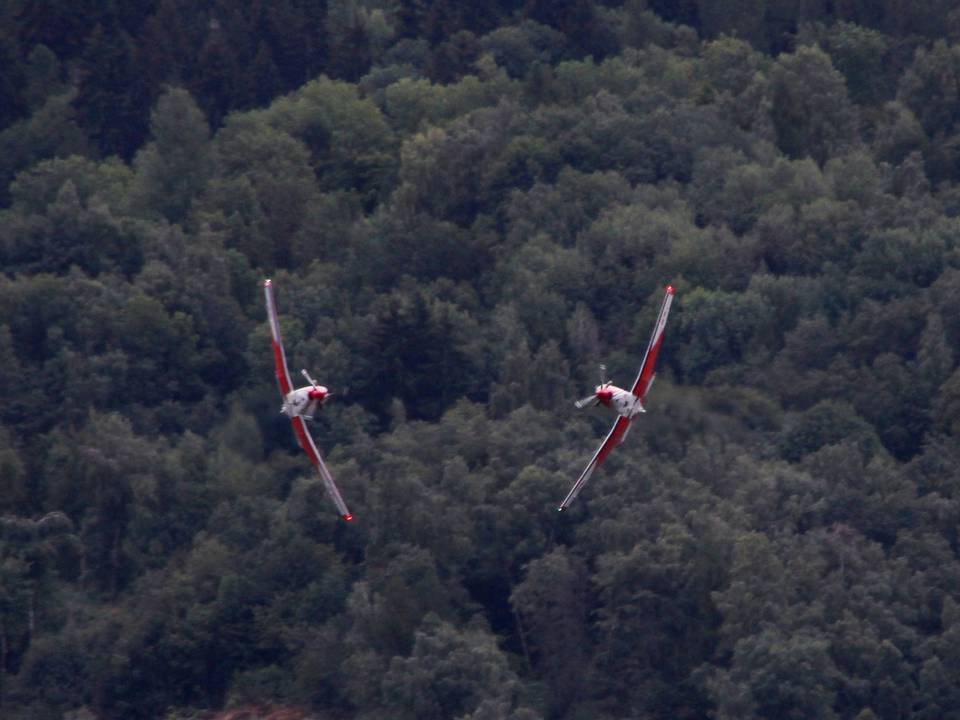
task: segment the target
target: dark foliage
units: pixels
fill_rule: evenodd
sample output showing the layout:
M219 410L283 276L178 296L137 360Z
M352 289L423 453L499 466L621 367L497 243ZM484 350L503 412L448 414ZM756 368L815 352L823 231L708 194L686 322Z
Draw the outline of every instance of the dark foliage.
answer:
M647 1L358 2L354 0L83 2L13 0L0 8L0 717L187 719L230 712L266 717L445 718L943 718L957 712L960 623L960 17L952 2ZM603 361L621 385L633 378L665 283L678 289L647 412L565 515L554 510L609 425L608 415L573 411ZM274 277L288 359L335 391L311 429L357 519L342 522L280 415L259 281Z

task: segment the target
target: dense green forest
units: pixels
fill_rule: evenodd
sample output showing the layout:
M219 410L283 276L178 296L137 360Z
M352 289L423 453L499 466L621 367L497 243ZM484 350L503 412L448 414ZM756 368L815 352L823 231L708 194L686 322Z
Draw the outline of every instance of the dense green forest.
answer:
M545 720L960 717L960 19L955 0L490 0L212 0L5 0L0 9L0 717L16 720L189 720L236 708L284 709L289 718ZM678 289L646 414L565 514L555 509L613 421L602 410L576 411L572 401L593 389L600 361L619 385L633 380L666 282ZM335 393L312 430L357 520L342 522L281 415L260 283L273 276L290 368L306 368Z

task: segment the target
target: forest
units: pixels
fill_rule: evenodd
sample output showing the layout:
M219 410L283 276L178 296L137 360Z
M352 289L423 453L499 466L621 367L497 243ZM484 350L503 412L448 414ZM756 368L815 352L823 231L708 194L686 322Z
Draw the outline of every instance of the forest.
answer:
M234 717L300 720L960 719L960 12L954 0L243 0L5 0L0 12L0 717L11 720L193 720ZM677 288L646 413L564 514L555 510L611 425L611 413L573 406L596 385L600 362L621 387L636 375L666 283ZM335 393L311 429L356 519L342 521L279 409L261 281L273 277L290 370L304 368Z

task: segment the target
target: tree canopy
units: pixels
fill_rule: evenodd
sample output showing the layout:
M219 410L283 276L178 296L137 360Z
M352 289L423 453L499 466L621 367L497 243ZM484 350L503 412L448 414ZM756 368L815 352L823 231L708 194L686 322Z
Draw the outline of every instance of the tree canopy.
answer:
M953 3L611 0L459 2L348 0L76 2L15 0L0 7L0 713L11 720L105 718L184 720L234 711L279 717L571 720L575 718L943 718L957 712L960 587L960 14ZM677 289L646 414L563 516L555 509L610 425L610 416L572 407L596 382L599 362L621 386L635 376L666 283ZM335 392L311 429L357 519L341 522L278 409L260 282L274 278L288 359Z

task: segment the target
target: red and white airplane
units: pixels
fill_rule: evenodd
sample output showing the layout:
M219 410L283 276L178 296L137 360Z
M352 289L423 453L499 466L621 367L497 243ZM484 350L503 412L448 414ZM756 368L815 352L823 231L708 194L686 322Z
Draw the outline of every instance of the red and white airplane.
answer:
M335 504L342 518L348 522L353 518L320 454L306 425L304 420L312 420L314 414L323 404L330 394L327 388L319 385L309 375L305 369L301 371L310 385L293 389L284 353L273 291L272 281L268 279L263 282L265 294L267 313L271 331L275 371L283 401L280 412L290 417L296 437L323 481L328 493Z
M575 402L578 408L600 405L611 407L617 411L618 417L612 428L557 510L563 511L572 502L589 479L594 471L606 458L615 446L622 442L628 431L632 419L645 411L644 403L655 376L654 367L674 293L674 288L668 285L665 290L665 296L638 375L630 391L613 385L603 377L593 394ZM601 365L602 373L605 368Z

